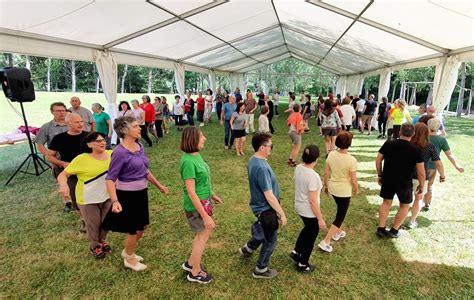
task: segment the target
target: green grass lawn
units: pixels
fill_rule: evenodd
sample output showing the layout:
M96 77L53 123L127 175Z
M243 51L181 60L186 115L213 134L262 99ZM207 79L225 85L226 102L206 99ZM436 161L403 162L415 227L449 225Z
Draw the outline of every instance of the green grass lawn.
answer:
M26 143L0 148L0 233L1 262L0 267L0 298L60 298L98 297L119 298L193 298L197 297L240 298L458 298L474 298L474 224L472 154L470 147L474 141L474 121L454 118L446 120L449 144L466 169L465 174L458 174L443 155L446 172L446 184L436 184L436 192L431 211L419 217L419 228L402 232L401 238L393 240L375 238L379 199L374 160L382 141L356 133L351 152L359 161L358 176L362 193L352 199L347 218L343 226L348 234L347 238L334 244L334 252L330 254L320 252L316 247L311 258L317 269L313 274L299 274L288 255L303 224L294 211L293 169L285 165L290 149L285 116L274 119L276 131L273 139L274 149L269 162L275 171L282 190L282 205L288 217L288 225L279 232L278 246L271 260L271 266L279 271L279 277L269 281L255 280L250 276L257 257L243 258L236 253L238 249L249 237L251 224L254 219L248 206L249 198L246 165L252 151L248 144L245 157L236 157L234 152L223 149L223 128L215 122L202 128L208 142L201 154L210 166L215 192L223 198L224 204L214 210L218 227L210 239L203 258L204 265L216 278L210 285L202 286L188 283L179 265L189 256L193 236L186 223L182 207L182 183L179 176L179 134L173 129L156 147L146 148L152 170L158 179L170 188L169 195L162 195L154 188L150 188L151 226L138 246L137 253L145 257L148 268L144 273L134 273L125 269L120 258L123 236L115 233L109 234L109 241L115 252L102 261L95 261L88 253L88 244L86 236L78 232L78 218L72 214L65 214L52 177L48 172L39 177L18 175L7 188L3 184L28 152ZM327 196L323 196L321 202L322 211L328 224L335 216L335 202ZM303 136L303 144L315 143L323 148L323 139L318 136L314 118L311 122L312 133ZM50 116L47 110L36 116L31 110L32 121L49 120ZM325 163L323 157L317 165L317 172L321 175ZM61 94L52 94L51 101L61 99ZM11 114L2 111L2 120ZM396 210L394 206L390 216L390 223ZM94 101L96 95L89 95L88 99ZM35 101L30 107L41 107ZM324 232L316 239L318 244ZM99 94L97 100L103 100Z

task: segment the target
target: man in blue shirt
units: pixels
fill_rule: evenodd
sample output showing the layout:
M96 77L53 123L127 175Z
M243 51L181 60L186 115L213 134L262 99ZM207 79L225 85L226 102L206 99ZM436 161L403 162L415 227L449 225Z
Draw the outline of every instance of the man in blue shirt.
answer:
M233 132L231 129L230 121L233 113L235 112L237 107L235 95L230 95L229 98L229 102L225 103L222 108L220 119L221 121L220 120L221 125L224 125L225 133L224 141L225 149L229 149L232 148L234 141L234 137Z
M274 173L267 161L272 149L272 144L271 135L267 133L257 133L252 138L252 145L255 151L255 155L250 159L247 167L249 180L250 196L251 194L250 204L251 210L258 220L252 227L252 238L238 251L245 256L249 256L262 245L259 257L253 273L253 278L272 278L278 275L276 271L268 268L270 258L276 247L278 227L280 221L282 226L286 225L287 220L283 210L279 202L280 190ZM259 229L254 229L258 226Z

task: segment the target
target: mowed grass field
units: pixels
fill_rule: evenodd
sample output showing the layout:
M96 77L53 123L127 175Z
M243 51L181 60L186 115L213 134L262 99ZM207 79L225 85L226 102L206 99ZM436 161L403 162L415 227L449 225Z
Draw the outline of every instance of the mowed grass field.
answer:
M358 177L362 192L353 198L343 227L348 233L346 238L334 244L334 253L323 253L316 247L310 260L317 268L312 274L299 274L287 254L292 250L302 224L294 209L293 169L285 165L291 146L287 136L286 113L273 121L276 131L273 140L274 148L269 162L275 172L282 191L281 202L288 218L288 225L280 230L277 248L270 263L280 274L273 280L257 280L250 276L257 257L241 258L236 251L250 237L250 225L255 220L248 207L249 197L246 163L253 152L248 142L245 157L237 157L234 152L223 148L223 128L217 123L206 124L202 129L207 139L202 155L210 167L215 192L222 197L224 204L215 208L215 217L218 227L209 241L202 261L215 279L207 287L188 283L179 265L189 256L193 236L186 223L182 206L182 183L179 176L180 134L173 128L158 145L146 149L150 162L150 168L159 180L170 188L168 196L151 187L149 191L151 225L138 245L137 253L145 257L148 269L141 274L125 269L120 255L123 236L114 232L109 235L109 242L115 251L104 260L96 262L89 253L87 237L77 231L79 223L76 215L63 213L55 182L49 172L39 176L19 175L5 188L4 183L29 152L25 143L0 148L0 252L0 298L7 298L189 298L327 298L453 298L472 299L474 295L474 200L472 145L474 141L474 124L472 120L448 118L446 124L450 146L467 171L459 175L442 154L447 176L445 184L437 183L432 210L419 216L419 228L403 232L399 240L379 239L375 236L380 199L375 170L374 159L383 142L376 139L376 135L367 136L356 133L350 153L358 159ZM37 101L25 105L31 124L37 126L51 118L48 109L50 101L68 101L70 94L52 94L41 94ZM321 200L322 213L329 225L335 216L335 202L324 194ZM312 132L303 136L303 145L316 143L324 153L323 139L318 135L315 120L311 119ZM15 118L4 104L1 112L2 128L17 124L8 120ZM80 95L87 108L94 101L104 103L103 95ZM321 158L315 170L322 175L325 161ZM137 98L141 95L121 95L118 100ZM389 222L393 219L398 202L394 201ZM320 241L325 232L321 232L316 242Z

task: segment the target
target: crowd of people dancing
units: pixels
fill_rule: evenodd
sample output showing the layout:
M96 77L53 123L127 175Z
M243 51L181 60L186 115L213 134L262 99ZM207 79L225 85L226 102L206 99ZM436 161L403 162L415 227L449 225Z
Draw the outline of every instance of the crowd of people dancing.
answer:
M97 259L104 259L113 250L107 241L107 233L111 231L125 234L122 255L124 267L137 271L146 270L145 258L136 254L138 243L150 222L148 203L148 188L149 182L165 195L170 190L153 175L141 138L150 148L169 133L172 124L181 135L180 149L182 153L179 168L182 181L184 217L194 235L190 257L181 265L189 282L210 283L214 277L203 267L202 256L209 238L216 225L213 216L214 205L223 203L212 186L211 169L200 152L205 146L206 138L201 128L215 121L224 129L224 150L235 150L237 156L245 157L247 136L254 153L247 163L250 198L250 209L256 220L251 226L251 237L237 250L242 256L250 257L261 248L252 276L256 278L274 278L278 272L269 267L271 257L276 247L279 228L288 224L285 211L280 203L280 186L268 160L272 152L273 144L272 135L276 133L272 123L273 118L279 117L280 93L276 89L272 96L259 92L256 100L252 91L247 90L244 98L238 88L231 94L218 88L215 93L209 89L203 95L200 91L195 102L188 91L183 99L177 94L172 104L168 104L165 96L155 97L153 103L148 95L142 96L142 104L137 100L119 102L117 118L113 121L98 102L92 105L92 113L82 105L79 97L71 97L69 110L63 102L55 102L49 107L54 119L42 126L35 140L38 149L53 166L53 174L59 185L59 192L65 204L64 212L76 211L81 221L80 230L88 235L90 253ZM378 103L372 93L366 101L363 96L319 95L316 102L303 91L298 102L294 93L289 93L286 122L291 149L287 165L294 170L294 207L302 222L302 228L289 255L300 272L312 272L315 268L310 259L319 231L328 231L317 247L325 252L333 252L333 243L345 238L349 235L342 227L350 206L351 197L360 193L357 178L357 160L349 151L356 132L369 135L378 127L378 139L387 139L378 151L375 163L382 202L379 209L379 223L375 232L378 237L400 237L400 228L413 229L418 226L417 218L421 210L430 210L434 183L438 173L440 183L447 179L440 157L441 150L460 173L465 172L455 158L447 142L445 127L433 106L421 105L417 116L412 119L403 98L390 103L384 95ZM325 148L323 153L313 142L304 147L301 154L302 135L311 133L311 118L323 137ZM332 196L337 209L332 224L325 224L328 216L320 210L320 192ZM387 229L386 222L395 194L400 204L393 224ZM321 157L324 153L324 173L322 177L314 170ZM411 219L405 224L411 207ZM254 125L258 114L257 129Z

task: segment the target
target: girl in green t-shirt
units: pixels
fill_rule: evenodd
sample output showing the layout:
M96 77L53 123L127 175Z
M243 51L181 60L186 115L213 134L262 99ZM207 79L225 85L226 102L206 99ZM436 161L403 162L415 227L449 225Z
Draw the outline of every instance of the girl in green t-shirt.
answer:
M217 204L222 203L221 197L213 194L209 167L204 161L199 151L203 149L206 138L198 128L194 127L186 127L182 133L181 146L183 153L180 163L180 173L184 183L183 190L183 194L184 208L188 223L192 231L196 233L193 243L191 255L187 261L182 264L182 268L189 272L187 276L187 281L207 284L212 281L212 276L202 269L201 262L201 258L207 241L216 224L212 217L212 200Z

